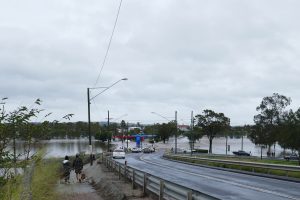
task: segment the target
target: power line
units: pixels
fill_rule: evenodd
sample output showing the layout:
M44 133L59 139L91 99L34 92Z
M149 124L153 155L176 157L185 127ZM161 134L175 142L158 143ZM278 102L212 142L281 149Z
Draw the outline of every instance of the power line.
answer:
M117 23L121 7L122 3L122 0L120 0L120 4L119 5L117 14L114 25L109 41L107 48L101 68L95 83L94 86L98 83L100 77L103 69L106 62L106 61L110 47L114 33Z

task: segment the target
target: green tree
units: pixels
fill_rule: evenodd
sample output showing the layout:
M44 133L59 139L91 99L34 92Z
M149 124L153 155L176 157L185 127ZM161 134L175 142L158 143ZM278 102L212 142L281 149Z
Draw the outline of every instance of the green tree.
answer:
M101 140L99 141L106 142L104 141L108 140L109 136L109 131L104 129L100 130L99 131L95 133L95 139L97 140Z
M289 112L285 113L282 121L283 121L280 125L280 137L278 137L278 144L284 148L288 148L294 151L298 151L299 161L299 166L300 164L300 107L295 113L291 109Z
M176 124L174 122L170 122L168 123L164 123L158 126L158 137L160 137L160 138L163 142L164 144L165 142L165 141L169 139L170 136L175 134L176 128Z
M189 130L189 131L183 133L183 135L187 137L189 141L191 152L191 154L194 149L194 145L196 141L201 139L203 137L203 133L201 129L197 127L194 127L193 130Z
M150 140L149 141L150 143L154 143L155 139L157 139L157 137L156 137L158 134L158 128L159 124L152 124L154 125L149 125L145 126L143 131L144 131L145 134L150 135L152 136Z
M221 132L226 130L230 128L230 119L226 117L223 113L217 113L211 110L205 109L207 110L204 110L202 115L200 114L195 116L197 121L196 123L196 127L200 128L203 132L203 134L207 135L207 136L209 140L209 153L212 153L212 142L216 135L221 133Z
M123 119L120 124L122 137L122 143L124 139L123 137L125 134L124 133L127 128L126 123Z
M285 108L290 104L291 100L290 98L284 96L277 93L273 93L273 95L269 97L264 97L261 104L255 109L261 113L254 116L255 127L249 136L250 140L255 144L266 145L268 146L268 155L270 155L270 150L271 146L275 143L278 137L277 136L279 130L279 126L285 112Z

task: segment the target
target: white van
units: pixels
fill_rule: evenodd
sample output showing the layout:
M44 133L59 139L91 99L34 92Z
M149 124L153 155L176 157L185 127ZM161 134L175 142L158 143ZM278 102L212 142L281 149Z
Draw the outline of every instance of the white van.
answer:
M125 159L125 153L124 149L115 149L113 152L113 158L120 158Z

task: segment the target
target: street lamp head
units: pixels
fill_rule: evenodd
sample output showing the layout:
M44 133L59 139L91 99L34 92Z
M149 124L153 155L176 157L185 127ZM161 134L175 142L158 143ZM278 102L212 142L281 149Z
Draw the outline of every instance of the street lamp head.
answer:
M128 80L128 78L122 78L124 79L120 79L123 80Z

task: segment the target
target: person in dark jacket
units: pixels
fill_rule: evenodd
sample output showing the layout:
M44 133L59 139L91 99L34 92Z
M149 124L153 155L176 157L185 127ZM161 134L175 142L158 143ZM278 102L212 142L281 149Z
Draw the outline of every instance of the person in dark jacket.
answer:
M65 183L70 183L70 174L72 167L71 169L71 164L69 160L69 157L67 156L65 156L65 158L63 162L64 177Z
M73 162L73 167L75 171L76 175L76 177L77 181L81 182L81 173L83 168L83 164L82 160L79 156L79 154L76 154L76 157L74 161Z

